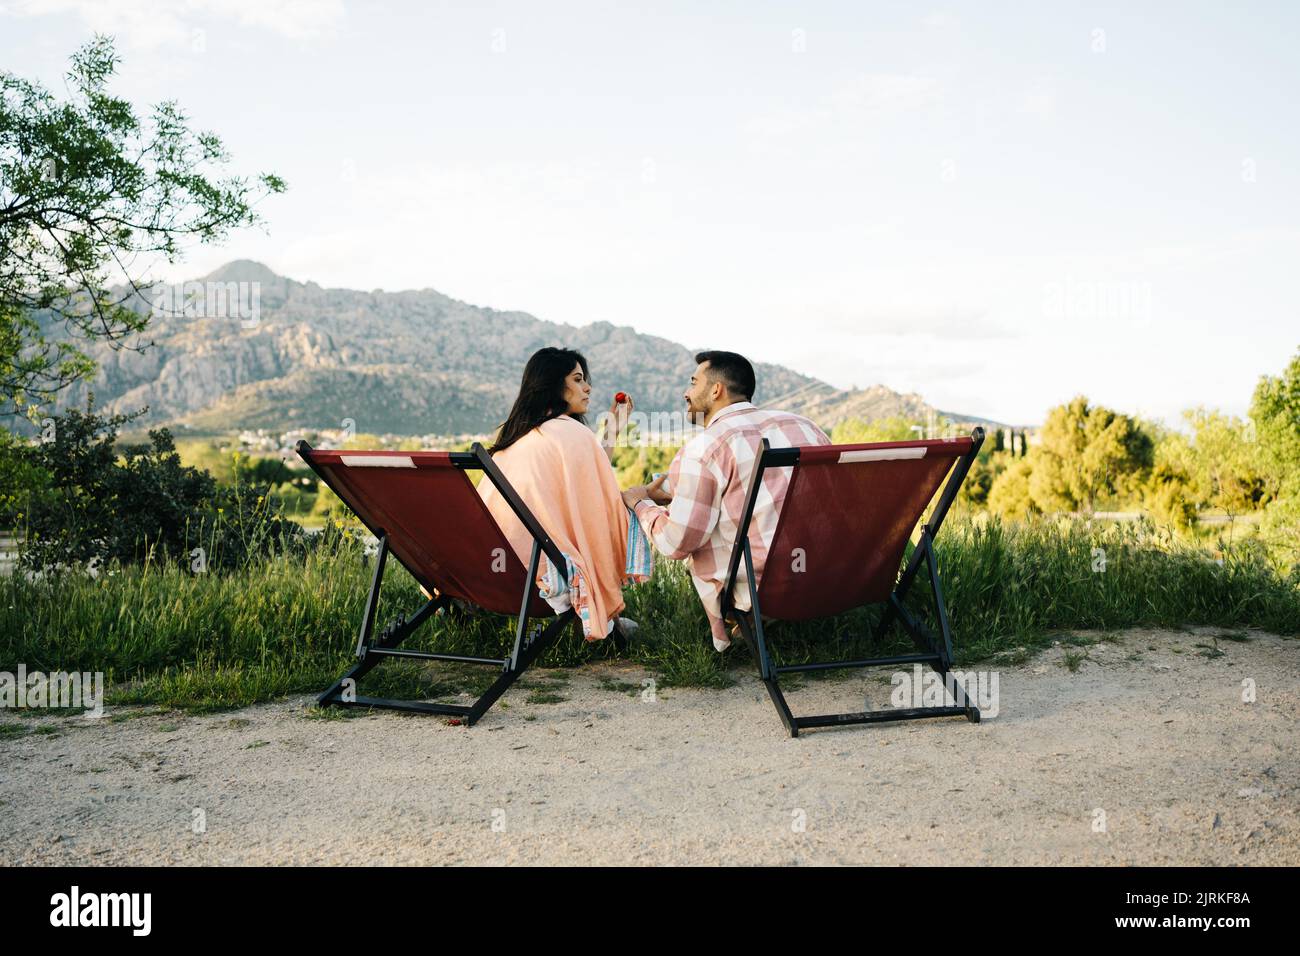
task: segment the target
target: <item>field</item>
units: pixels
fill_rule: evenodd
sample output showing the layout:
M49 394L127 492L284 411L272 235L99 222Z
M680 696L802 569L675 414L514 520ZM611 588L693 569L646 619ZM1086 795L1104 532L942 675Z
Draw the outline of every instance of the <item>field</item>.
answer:
M265 558L231 572L198 574L178 565L108 566L94 578L79 572L0 576L0 670L103 671L111 704L139 703L201 711L232 708L322 689L345 669L354 647L370 573L365 540L336 526L315 537L308 553ZM1300 628L1300 586L1271 565L1262 550L1247 543L1228 547L1220 559L1140 523L1113 524L1042 520L1008 524L982 516L968 516L945 525L938 546L958 665L1020 662L1067 630L1210 625L1225 629L1256 628L1291 636ZM682 566L661 560L651 581L626 591L627 615L642 625L636 640L624 656L609 642L586 643L568 634L542 659L542 666L565 668L623 657L654 672L665 685L726 687L753 665L743 644L722 657L708 644L706 620ZM865 608L831 621L778 625L769 633L780 662L802 662L836 652L905 650L897 629L880 643L869 637L875 614ZM373 695L441 699L492 679L481 670L392 661L366 678L365 690ZM408 643L413 648L498 657L512 637L511 619L485 616L460 626L436 618ZM394 561L386 578L377 624L417 609L423 600L414 581ZM919 614L929 613L922 587L908 597Z

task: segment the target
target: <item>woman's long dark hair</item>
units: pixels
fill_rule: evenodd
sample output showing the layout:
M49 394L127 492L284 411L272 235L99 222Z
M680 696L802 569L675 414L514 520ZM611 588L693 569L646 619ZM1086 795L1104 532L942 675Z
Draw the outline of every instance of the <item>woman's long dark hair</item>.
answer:
M500 428L496 441L488 451L493 454L506 448L544 422L567 413L568 405L564 398L565 380L577 364L581 368L585 380L590 380L587 361L581 353L567 348L545 347L534 353L525 365L519 393L507 418ZM571 417L585 424L585 416L574 413Z

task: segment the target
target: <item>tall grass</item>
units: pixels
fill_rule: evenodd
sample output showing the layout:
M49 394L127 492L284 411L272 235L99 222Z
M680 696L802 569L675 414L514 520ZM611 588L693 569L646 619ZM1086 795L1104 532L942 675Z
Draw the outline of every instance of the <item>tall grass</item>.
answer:
M261 560L234 572L195 574L178 566L107 567L96 580L71 571L32 580L20 573L0 578L0 670L103 671L111 687L110 703L149 703L195 709L225 708L324 688L350 664L371 571L359 541L347 540L304 553ZM968 664L1014 648L1032 647L1060 630L1205 624L1229 627L1255 626L1289 635L1300 629L1300 578L1271 566L1262 549L1249 543L1224 549L1222 565L1201 550L1177 543L1146 525L1090 526L1081 521L1004 524L996 520L952 519L940 535L939 560L959 663ZM724 656L713 652L703 611L682 565L661 561L652 580L626 592L627 614L642 625L634 644L622 657L655 669L664 683L726 686L731 670L754 666L743 644ZM777 624L768 630L778 660L791 662L907 647L897 627L882 644L868 637L877 613L866 608L830 620ZM480 689L495 675L489 670L390 661L372 672L362 685L368 693L436 697ZM513 637L513 621L489 615L458 624L436 617L413 638L410 647L502 657ZM400 612L409 615L423 602L415 583L396 562L390 562L377 622L380 626ZM569 632L541 661L543 666L566 667L621 655L610 641L588 643ZM919 577L907 603L929 618L928 585Z
M1052 630L1128 627L1142 625L1177 627L1185 625L1254 626L1288 635L1300 631L1300 574L1275 567L1258 541L1223 548L1221 564L1203 549L1190 546L1145 523L1097 524L1077 519L1006 524L995 520L965 520L941 532L940 565L960 650L970 658L986 657L1014 641L1032 638Z

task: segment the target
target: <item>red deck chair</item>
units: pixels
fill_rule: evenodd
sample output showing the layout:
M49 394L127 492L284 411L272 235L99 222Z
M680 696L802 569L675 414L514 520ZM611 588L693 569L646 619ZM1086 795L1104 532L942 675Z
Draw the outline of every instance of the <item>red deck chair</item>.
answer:
M358 662L318 698L319 705L377 707L460 718L472 726L555 639L575 614L571 609L558 616L537 592L535 582L540 556L543 551L562 575L566 565L558 549L479 442L469 452L313 450L305 441L298 441L296 451L378 539L378 555L356 647ZM501 676L474 704L467 706L357 696L356 682L384 659L392 657L477 664L502 668ZM439 609L452 610L455 598L492 612L518 615L513 651L503 660L403 650L397 646ZM409 621L401 616L375 637L373 627L386 560L390 552L433 597ZM465 472L481 468L534 538L529 567L525 570ZM549 625L527 632L527 618L556 617Z
M956 705L797 717L791 711L777 682L782 673L833 669L929 664L943 677L952 667L951 633L933 550L933 541L984 438L983 428L976 428L968 438L770 449L766 440L752 478L729 569L722 610L737 620L746 638L755 646L760 675L791 737L806 728L958 715L978 723L980 712L956 683ZM795 620L829 617L859 606L885 604L876 635L881 637L897 617L921 653L881 658L773 666L762 619ZM791 467L791 478L761 580L755 588L748 530L765 469ZM936 635L902 605L922 562L927 566L940 634ZM943 492L901 576L899 570L907 541L926 507L943 484ZM734 609L734 589L741 559L745 564L751 611Z

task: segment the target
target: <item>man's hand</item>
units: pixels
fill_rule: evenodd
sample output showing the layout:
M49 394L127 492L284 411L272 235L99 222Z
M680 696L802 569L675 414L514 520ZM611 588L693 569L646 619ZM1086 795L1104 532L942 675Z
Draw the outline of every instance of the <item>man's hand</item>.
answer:
M661 475L645 488L646 496L659 505L668 505L672 500L672 495L662 487L667 479L667 474Z
M626 506L634 510L638 502L648 499L660 505L668 505L672 500L672 495L662 488L667 476L663 474L648 485L637 485L630 487L621 493Z

